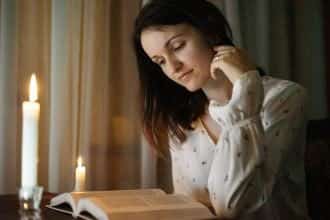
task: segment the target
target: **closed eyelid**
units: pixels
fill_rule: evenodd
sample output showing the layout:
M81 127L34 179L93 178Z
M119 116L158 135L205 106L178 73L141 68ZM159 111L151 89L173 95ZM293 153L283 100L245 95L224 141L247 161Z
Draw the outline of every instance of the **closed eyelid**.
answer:
M185 45L185 41L181 40L177 42L175 42L172 44L172 48L177 49L183 47Z
M183 43L184 41L180 39L179 41L179 39L174 41L170 44L173 46L174 45L179 45Z
M184 42L185 44L185 40L181 38L175 38L177 39L173 39L169 45L170 46L172 47L183 44Z
M168 47L172 44L177 43L175 42L179 41L179 39L185 34L181 33L179 34L178 34L172 37L166 42L165 47Z
M165 47L169 49L175 48L177 43L180 48L184 43L185 45L185 41L183 39L179 39L185 34L180 33L182 34L178 34L172 37L165 43ZM153 62L159 65L165 61L162 57L156 55L151 58Z

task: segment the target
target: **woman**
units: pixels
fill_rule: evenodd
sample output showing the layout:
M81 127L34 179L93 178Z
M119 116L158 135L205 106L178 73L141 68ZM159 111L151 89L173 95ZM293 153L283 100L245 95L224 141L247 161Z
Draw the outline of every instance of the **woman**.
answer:
M295 83L266 76L262 77L257 69L244 52L233 45L230 27L222 14L216 7L204 0L156 0L145 5L136 19L134 35L134 45L141 82L144 132L151 145L162 151L161 137L168 133L172 165L173 182L175 193L181 193L191 197L205 204L221 218L258 219L308 219L305 198L304 167L304 159L305 93L303 88Z

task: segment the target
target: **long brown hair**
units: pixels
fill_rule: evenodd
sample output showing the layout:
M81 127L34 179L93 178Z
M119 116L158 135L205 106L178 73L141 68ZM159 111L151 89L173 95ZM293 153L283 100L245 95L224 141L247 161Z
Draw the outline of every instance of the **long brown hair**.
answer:
M227 21L221 12L212 4L204 0L154 0L144 6L135 21L135 28L133 34L133 41L138 67L141 90L141 105L143 132L151 145L156 148L159 152L164 153L161 142L162 137L169 135L175 137L178 141L182 142L186 139L185 130L192 129L191 124L199 117L204 114L209 101L201 89L194 92L189 92L183 87L170 80L163 72L159 66L152 62L143 49L141 43L141 35L142 31L150 27L157 27L165 25L188 24L199 30L205 37L210 46L225 44L232 45L232 33Z

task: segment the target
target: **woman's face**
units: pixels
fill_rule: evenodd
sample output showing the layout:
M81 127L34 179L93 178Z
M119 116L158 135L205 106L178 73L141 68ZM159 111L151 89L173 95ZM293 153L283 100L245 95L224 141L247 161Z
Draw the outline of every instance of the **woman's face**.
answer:
M190 91L195 91L203 87L203 86L210 78L210 66L214 53L213 49L209 46L201 33L190 25L186 24L177 24L179 25L174 25L154 27L149 28L143 31L141 35L141 43L144 50L151 60L161 67L163 71L170 79L183 86Z

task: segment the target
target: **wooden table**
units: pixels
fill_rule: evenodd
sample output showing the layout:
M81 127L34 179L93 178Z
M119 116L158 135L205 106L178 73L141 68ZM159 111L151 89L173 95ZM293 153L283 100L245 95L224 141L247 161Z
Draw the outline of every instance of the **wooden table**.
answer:
M18 196L14 194L9 194L11 195L0 195L0 219L3 220L19 220L20 216L18 212L19 203L18 202ZM57 194L48 193L44 193L43 196L41 206L41 212L42 220L73 220L72 216L68 215L46 208L45 205L49 203L50 199L56 195Z
M19 204L18 200L18 196L15 194L11 194L7 195L0 195L0 220L20 220L20 216L18 212ZM46 204L49 204L50 199L57 195L55 194L45 192L47 193L43 193L43 195L41 205L41 214L42 220L73 220L74 218L70 215L55 211L45 207ZM212 218L210 219L203 219L206 220L220 220L216 218Z

